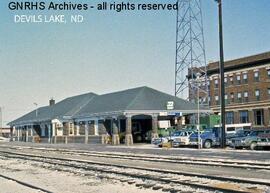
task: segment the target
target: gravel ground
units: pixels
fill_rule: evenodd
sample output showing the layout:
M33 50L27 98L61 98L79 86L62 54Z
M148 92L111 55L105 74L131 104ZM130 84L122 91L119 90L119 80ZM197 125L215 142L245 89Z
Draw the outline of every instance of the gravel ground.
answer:
M34 193L39 192L41 193L41 191L39 191L28 188L13 181L5 179L0 177L0 192L7 193ZM1 172L2 174L2 169Z
M148 182L141 180L128 179L124 178L121 180L122 176L116 176L108 174L102 174L92 171L86 174L82 172L74 170L69 171L64 168L50 165L40 162L27 161L18 159L1 157L0 153L0 173L4 175L33 185L52 192L66 193L94 192L101 193L105 192L116 193L142 193L140 192L149 193L154 192L161 193L161 189L155 190L151 189L153 182ZM29 153L42 153L43 156L49 156L67 158L69 157L100 162L139 166L152 167L182 171L224 176L230 176L259 179L268 181L270 178L269 171L238 169L232 168L212 167L208 167L192 165L170 164L164 163L148 162L133 160L128 160L105 158L101 158L88 156L71 154L71 155L60 154L56 151L51 151L49 152L42 148L44 150L37 150L26 148L20 148L14 151ZM0 180L1 193L11 192L30 193L38 191L23 187L23 186L13 181L5 180ZM151 146L126 147L120 146L121 147L103 146L97 145L95 149L91 146L90 150L102 149L102 152L108 151L112 148L115 151L119 147L121 153L123 149L128 149L124 153L131 152L135 149L137 154L142 153L146 150L151 150ZM7 143L4 145L14 146L22 144L26 146L58 148L63 148L63 145L20 143ZM195 191L186 187L174 187L169 184L153 184L156 186L161 186L169 192L171 187L191 192L204 192L199 190ZM81 147L74 144L68 144L68 147L72 146L72 149ZM190 152L198 152L201 150L197 150L184 150ZM169 178L179 178L179 176L170 175ZM211 150L212 154L218 152L215 150ZM148 184L151 188L145 188ZM131 172L136 173L136 171L129 171ZM250 152L243 152L244 154ZM269 191L262 187L262 189ZM262 153L263 155L268 153ZM159 151L164 152L164 150Z
M127 160L111 158L107 158L93 157L85 155L81 155L69 154L71 155L63 154L60 155L58 151L52 151L48 152L44 148L43 155L49 154L47 155L53 155L54 157L71 158L93 161L116 164L147 167L153 168L166 169L191 173L198 173L212 175L232 177L239 178L247 178L255 180L266 181L270 180L270 170L251 170L243 168L242 169L238 168L231 168L216 166L203 166L194 164L190 164L186 165L186 164L173 163L167 164L169 163L155 162L150 162L135 160ZM28 149L22 149L18 151L22 151L28 153L40 152L40 150Z
M113 193L153 193L151 192L161 193L162 191L158 190L146 189L137 187L126 183L116 182L112 180L100 179L97 175L89 176L82 176L66 172L42 168L38 165L33 165L26 161L16 160L0 159L0 173L11 178L25 182L55 193L104 193L108 192ZM25 187L13 181L7 180L0 178L0 193L27 193L42 192Z

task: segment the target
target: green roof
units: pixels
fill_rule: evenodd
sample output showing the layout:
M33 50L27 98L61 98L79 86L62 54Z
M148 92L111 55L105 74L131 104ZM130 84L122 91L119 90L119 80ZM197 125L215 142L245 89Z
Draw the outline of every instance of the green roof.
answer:
M46 107L41 107L36 110L34 110L13 121L7 124L13 126L14 125L21 124L32 123L38 120L40 121L45 120L49 120L51 117L51 108L48 106L44 106Z
M197 105L188 101L179 98L159 91L145 86L144 87L140 87L121 91L102 95L97 95L93 93L89 93L71 97L65 99L59 102L52 106L41 107L36 111L38 112L37 117L35 110L9 123L9 125L32 124L36 122L47 121L54 119L65 120L80 118L89 117L93 116L97 114L106 114L116 112L141 111L167 111L167 101L174 101L174 110L193 113L197 110Z
M20 124L31 123L35 122L48 121L54 119L69 119L76 113L93 98L93 97L97 95L93 93L86 93L88 94L84 94L67 98L55 104L56 105L42 107L38 108L36 114L36 110L34 110L29 113L7 124L9 125Z
M67 98L52 106L54 108L51 108L52 112L53 118L61 119L70 118L79 111L87 104L97 95L93 93L86 93L88 94L84 94Z
M111 112L124 111L144 111L142 110L148 111L167 110L167 101L174 101L174 110L185 111L193 111L197 109L197 105L188 101L179 98L159 91L148 87L137 87L139 88L130 89L126 90L97 96L86 105L76 114L75 114L74 118L78 118L88 116L92 114L99 114Z

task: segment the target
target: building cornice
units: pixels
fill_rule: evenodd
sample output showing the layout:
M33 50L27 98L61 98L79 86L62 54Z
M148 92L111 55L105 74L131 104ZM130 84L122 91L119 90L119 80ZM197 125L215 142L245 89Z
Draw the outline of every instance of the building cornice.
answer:
M265 109L270 108L270 100L264 100L266 101L261 101L257 103L243 104L232 105L226 106L226 112L227 110L242 109ZM220 110L220 106L211 106L213 107L209 107L214 111L215 111L215 112Z

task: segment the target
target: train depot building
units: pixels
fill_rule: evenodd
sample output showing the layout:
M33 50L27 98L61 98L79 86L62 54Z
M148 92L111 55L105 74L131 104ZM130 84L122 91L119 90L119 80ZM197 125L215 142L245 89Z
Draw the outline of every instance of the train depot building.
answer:
M198 109L197 105L188 101L179 98L148 87L140 87L122 91L100 95L93 93L84 94L67 98L55 104L55 100L50 100L50 106L41 107L9 123L14 133L13 139L17 141L55 143L109 143L116 145L123 143L130 145L137 142L149 142L152 137L158 137L158 128L171 127L173 126L181 128L183 123L183 117L197 113ZM200 113L210 113L209 109L201 107Z

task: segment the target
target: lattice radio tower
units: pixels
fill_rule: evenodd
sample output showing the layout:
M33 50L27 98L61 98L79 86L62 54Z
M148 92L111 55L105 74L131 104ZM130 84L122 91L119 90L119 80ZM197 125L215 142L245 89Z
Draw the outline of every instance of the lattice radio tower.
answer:
M206 61L204 40L203 27L201 4L201 0L178 0L177 22L176 37L176 50L175 73L175 95L188 100L195 102L198 100L198 92L199 94L199 99L201 103L208 104L208 94Z

